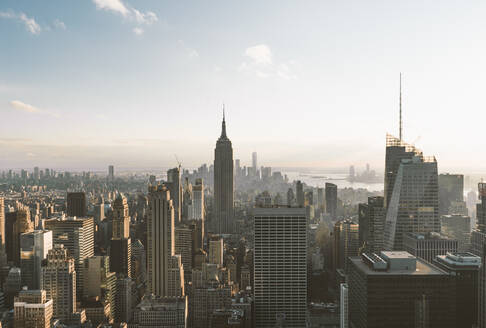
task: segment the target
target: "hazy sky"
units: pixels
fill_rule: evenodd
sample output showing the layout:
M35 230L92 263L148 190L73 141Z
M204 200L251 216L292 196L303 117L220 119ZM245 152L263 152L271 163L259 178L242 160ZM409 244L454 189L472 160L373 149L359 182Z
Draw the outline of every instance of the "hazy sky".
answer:
M404 137L437 158L440 171L486 172L485 132L486 40L486 3L482 1L218 1L134 0L0 0L0 167L45 167L102 168L112 163L119 167L154 167L175 165L175 152L186 167L213 161L215 142L220 133L222 102L226 104L228 135L233 143L235 157L249 165L252 151L258 151L260 164L276 166L334 167L363 166L368 162L375 168L383 168L386 131L398 134L398 72L403 72Z

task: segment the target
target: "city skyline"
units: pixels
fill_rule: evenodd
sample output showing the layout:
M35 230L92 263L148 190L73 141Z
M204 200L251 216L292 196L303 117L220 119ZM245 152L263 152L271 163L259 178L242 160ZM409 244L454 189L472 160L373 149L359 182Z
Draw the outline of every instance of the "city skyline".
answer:
M225 102L228 126L236 157L249 166L252 151L258 152L261 166L333 169L369 164L378 170L383 168L385 133L398 134L399 72L403 72L403 100L404 140L437 157L440 172L482 173L483 154L470 155L470 150L482 146L478 137L486 112L479 110L485 66L481 62L486 50L478 41L486 25L482 19L486 6L479 3L473 8L445 1L439 7L414 1L405 4L361 3L335 4L312 2L305 7L289 2L250 2L242 6L220 2L216 11L196 2L190 6L154 1L89 0L68 5L59 1L42 4L30 1L3 1L0 5L0 43L9 45L0 55L0 60L9 64L0 66L0 110L4 123L0 134L1 168L57 167L101 170L109 164L127 168L175 167L175 153L187 168L210 162L221 115L221 104Z

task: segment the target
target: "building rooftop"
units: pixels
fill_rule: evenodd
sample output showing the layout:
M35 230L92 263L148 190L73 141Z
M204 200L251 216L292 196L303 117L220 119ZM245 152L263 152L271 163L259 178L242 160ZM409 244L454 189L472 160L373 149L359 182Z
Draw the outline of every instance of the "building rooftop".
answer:
M271 207L255 207L253 210L254 217L255 216L306 216L306 209L304 208L299 207L277 206L273 206Z
M440 263L453 267L476 267L479 269L481 265L481 258L473 254L468 252L459 253L451 253L449 252L445 255L441 255L437 256L436 260Z
M419 240L453 240L453 239L446 235L436 232L430 232L428 233L407 233L406 232L405 237L411 238Z
M406 252L402 251L382 251L380 255L374 254L363 254L363 257L350 257L350 261L361 271L368 275L380 275L384 276L395 275L443 275L447 273L441 269Z

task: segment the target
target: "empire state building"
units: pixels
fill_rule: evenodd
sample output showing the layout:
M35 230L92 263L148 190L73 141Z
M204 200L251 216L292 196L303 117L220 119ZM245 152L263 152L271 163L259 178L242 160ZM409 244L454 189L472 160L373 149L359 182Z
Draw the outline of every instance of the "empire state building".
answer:
M214 199L215 227L217 232L221 234L232 232L233 212L234 185L233 164L233 153L232 144L226 134L226 126L224 112L223 113L222 130L221 135L217 141L215 150L214 167Z

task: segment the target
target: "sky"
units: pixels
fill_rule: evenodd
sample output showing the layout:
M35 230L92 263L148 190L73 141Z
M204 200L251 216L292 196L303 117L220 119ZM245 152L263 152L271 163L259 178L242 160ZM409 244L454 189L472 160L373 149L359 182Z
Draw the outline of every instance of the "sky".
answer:
M0 8L0 168L41 167L84 169L99 169L111 164L121 168L167 167L176 165L175 153L186 168L213 161L215 142L220 134L223 102L226 109L227 133L233 144L235 158L248 165L253 151L258 152L259 164L281 167L343 168L354 165L361 169L367 162L375 169L383 169L386 133L398 134L399 75L402 71L404 139L437 158L440 172L486 172L484 151L486 63L486 3L482 1L299 1L277 0L254 1L94 0L1 0Z

